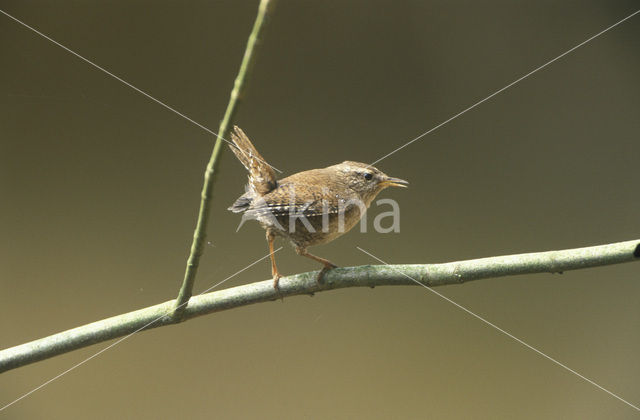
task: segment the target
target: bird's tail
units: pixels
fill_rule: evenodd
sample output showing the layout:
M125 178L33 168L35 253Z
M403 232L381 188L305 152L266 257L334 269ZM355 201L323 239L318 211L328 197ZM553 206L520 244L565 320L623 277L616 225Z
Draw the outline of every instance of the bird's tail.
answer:
M263 195L276 188L277 184L276 176L273 169L258 152L252 143L243 131L235 125L231 137L233 144L229 146L233 152L249 173L249 188L259 195Z

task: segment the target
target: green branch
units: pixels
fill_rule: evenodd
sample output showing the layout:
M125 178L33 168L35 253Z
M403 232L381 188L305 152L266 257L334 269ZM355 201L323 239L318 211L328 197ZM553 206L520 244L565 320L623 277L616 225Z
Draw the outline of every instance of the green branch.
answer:
M640 240L574 249L493 257L440 264L364 266L334 269L326 273L323 285L316 282L316 271L280 278L280 292L275 292L272 279L195 296L189 302L183 313L184 320L207 314L296 295L311 295L315 293L339 288L411 285L421 284L430 287L462 283L473 280L513 275L539 273L554 273L578 269L636 261L640 261ZM0 372L9 370L104 341L120 337L112 346L140 331L181 322L172 315L177 301L174 300L102 320L0 351Z
M187 263L183 282L175 304L175 311L174 315L178 320L182 316L189 300L191 298L200 258L204 251L208 221L210 212L215 174L215 170L225 137L227 136L241 96L250 66L254 57L255 47L264 26L266 16L269 10L270 0L261 0L257 16L247 44L240 68L234 84L226 111L218 130L218 136L205 172L199 212L189 257Z

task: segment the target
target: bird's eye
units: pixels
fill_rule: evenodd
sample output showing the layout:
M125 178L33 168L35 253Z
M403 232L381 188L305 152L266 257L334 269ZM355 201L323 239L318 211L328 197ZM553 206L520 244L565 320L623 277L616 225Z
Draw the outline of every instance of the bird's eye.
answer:
M366 172L368 173L364 173L364 175L363 175L365 179L366 180L368 181L372 179L374 174Z

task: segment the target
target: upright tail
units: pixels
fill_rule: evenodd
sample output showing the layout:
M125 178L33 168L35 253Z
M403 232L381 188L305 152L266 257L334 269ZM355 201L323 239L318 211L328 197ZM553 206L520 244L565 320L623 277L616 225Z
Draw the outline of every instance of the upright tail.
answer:
M273 169L258 152L244 132L239 127L235 126L231 134L231 138L235 146L230 145L230 148L249 173L249 189L261 196L276 188L277 184L276 176Z

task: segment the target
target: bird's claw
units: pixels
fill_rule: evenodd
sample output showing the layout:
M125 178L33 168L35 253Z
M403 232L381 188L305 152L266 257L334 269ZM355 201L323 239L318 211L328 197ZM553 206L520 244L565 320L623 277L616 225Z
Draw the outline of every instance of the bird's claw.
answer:
M283 299L283 295L282 297L281 291L279 285L279 281L282 276L278 273L274 273L276 274L273 274L273 286L277 295L279 296L282 301Z
M330 263L326 265L317 273L316 280L319 285L323 285L324 283L324 276L326 272L332 269L337 268L337 266L331 263Z

